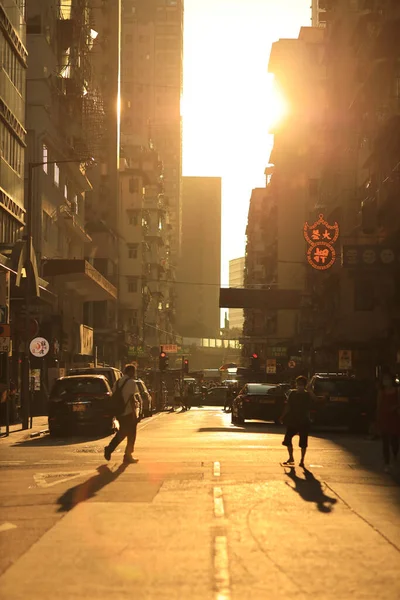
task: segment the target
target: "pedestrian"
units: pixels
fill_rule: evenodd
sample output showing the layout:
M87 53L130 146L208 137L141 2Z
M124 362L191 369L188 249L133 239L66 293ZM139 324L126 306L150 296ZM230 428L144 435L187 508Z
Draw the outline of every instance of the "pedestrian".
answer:
M396 462L399 451L400 425L400 389L396 386L395 377L389 372L382 374L382 379L378 389L377 410L377 417L378 427L381 435L383 456L384 460L384 468L385 472L389 472L391 468L391 455Z
M186 405L187 410L190 410L192 406L195 394L194 382L193 384L192 382L187 385Z
M308 384L307 378L303 376L296 377L296 389L290 391L287 400L286 406L283 414L281 418L282 423L286 425L286 432L282 444L287 447L289 455L288 460L283 463L285 465L294 465L293 444L293 437L299 434L299 446L301 450L301 458L299 466L304 467L304 461L308 445L308 439L310 423L310 419L309 415L311 406L311 400L315 397Z
M176 411L175 410L175 407L182 406L182 391L180 381L179 379L176 379L174 385L174 403L172 407L172 412Z
M132 457L136 439L138 419L138 413L140 409L140 397L136 381L136 366L130 364L125 367L123 377L116 381L113 387L113 392L115 392L118 386L122 395L125 407L123 413L118 417L119 425L119 429L109 444L104 450L104 458L109 461L113 452L126 437L127 439L123 462L126 464L136 463L138 459Z

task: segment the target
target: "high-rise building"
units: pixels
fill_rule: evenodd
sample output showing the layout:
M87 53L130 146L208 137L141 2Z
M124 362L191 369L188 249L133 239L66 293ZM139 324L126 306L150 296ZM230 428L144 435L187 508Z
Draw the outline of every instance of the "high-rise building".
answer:
M327 9L331 2L330 0L312 0L311 11L312 9L312 27L326 27L327 19Z
M229 287L238 288L243 287L244 279L245 257L240 257L229 261ZM229 309L229 325L230 329L243 329L244 318L243 309Z
M25 85L27 60L25 14L24 10L25 0L15 0L0 4L0 59L1 63L0 78L0 244L12 244L18 238L25 221L24 190L24 163L26 139L25 120Z
M219 336L220 323L219 295L221 260L221 178L215 177L183 177L183 225L182 250L177 279L177 330L182 336L193 337L214 338Z
M164 192L170 210L171 240L171 263L177 265L181 243L182 229L181 174L182 156L182 130L180 106L183 78L183 0L125 0L123 7L122 53L122 103L121 142L123 147L140 145L147 147L150 140L158 153L163 164Z

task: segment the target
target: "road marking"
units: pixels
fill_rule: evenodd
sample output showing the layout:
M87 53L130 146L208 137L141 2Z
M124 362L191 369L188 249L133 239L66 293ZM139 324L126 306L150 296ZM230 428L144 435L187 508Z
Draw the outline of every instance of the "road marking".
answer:
M214 487L213 491L214 499L214 513L215 517L219 518L223 518L225 515L223 497L222 489L218 487Z
M166 413L160 412L148 418L149 420L142 425L139 422L137 430L140 431L146 427L150 424Z
M230 593L230 586L229 565L227 543L227 536L220 535L215 537L214 542L214 568L215 592L215 600L229 600L231 596Z
M13 529L17 528L17 525L15 525L9 522L4 522L4 523L0 525L0 532L2 532Z
M220 462L216 461L214 463L214 468L213 473L214 477L220 477L221 472L220 469Z
M71 473L37 473L33 476L35 483L38 487L45 488L51 487L86 475L91 475L97 472L97 470L88 470L84 471ZM52 477L58 478L54 481L49 481L47 480Z
M0 465L6 466L7 465L14 465L23 464L27 461L0 461Z

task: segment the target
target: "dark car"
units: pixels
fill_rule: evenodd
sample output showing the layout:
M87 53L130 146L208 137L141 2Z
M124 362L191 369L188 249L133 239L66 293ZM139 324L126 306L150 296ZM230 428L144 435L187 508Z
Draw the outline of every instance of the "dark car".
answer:
M285 389L283 386L263 383L248 383L243 387L238 396L234 398L232 405L232 414L231 419L233 424L243 424L246 419L250 420L253 419L271 421L278 423L282 415L286 398L285 393Z
M50 436L65 433L85 427L94 427L101 432L108 433L112 431L113 423L113 418L111 406L111 400L112 392L107 378L102 375L76 375L59 378L55 381L49 397L48 418Z
M348 375L329 373L325 374L315 374L311 380L311 387L317 399L313 402L311 414L312 422L317 425L324 425L345 426L352 430L367 430L368 422L371 417L373 400L371 393L372 389L365 381Z
M202 401L203 405L220 406L224 406L228 397L229 391L228 387L224 386L218 386L205 391Z
M112 389L116 381L122 377L122 372L118 369L114 367L82 367L72 368L68 370L67 374L68 376L77 375L103 375L107 378Z
M152 397L147 388L145 384L142 379L137 379L136 382L140 395L141 399L140 418L141 419L145 417L151 417L153 413Z

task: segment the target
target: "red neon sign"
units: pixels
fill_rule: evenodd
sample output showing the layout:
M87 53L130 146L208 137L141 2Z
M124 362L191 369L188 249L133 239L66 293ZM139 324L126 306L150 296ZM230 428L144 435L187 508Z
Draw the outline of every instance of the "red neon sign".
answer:
M325 221L322 214L320 214L318 220L310 226L306 221L303 230L305 239L310 246L307 252L307 260L312 267L317 270L326 270L334 265L336 258L336 252L333 245L337 240L339 236L339 226L337 222L332 225Z

